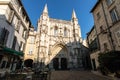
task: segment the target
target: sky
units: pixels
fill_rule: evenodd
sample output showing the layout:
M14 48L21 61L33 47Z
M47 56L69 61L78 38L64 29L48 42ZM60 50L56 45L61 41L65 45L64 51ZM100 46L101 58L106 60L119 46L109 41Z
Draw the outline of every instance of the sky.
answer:
M79 23L81 30L83 40L84 39L86 38L86 34L90 31L90 29L93 27L94 23L93 17L91 12L90 14L90 11L93 7L97 1L98 0L22 0L23 5L31 21L32 25L36 28L37 26L37 22L40 17L40 15L41 15L45 5L46 3L48 7L48 13L50 18L60 19L65 20L71 20L73 8L75 10L77 18L78 18Z

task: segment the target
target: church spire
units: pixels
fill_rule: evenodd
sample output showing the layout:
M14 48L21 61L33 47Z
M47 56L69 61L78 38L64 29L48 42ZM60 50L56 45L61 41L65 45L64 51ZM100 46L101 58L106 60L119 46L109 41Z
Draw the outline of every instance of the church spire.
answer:
M72 19L74 18L78 18L76 16L76 14L74 10L73 8Z
M73 28L73 33L74 41L78 40L75 38L77 38L76 34L76 30L78 27L78 20L76 16L76 14L74 10L73 8L72 18Z
M44 19L47 18L45 19L49 18L48 11L47 4L45 4L42 14L40 17L42 20L44 15Z
M73 23L77 23L78 25L78 20L75 12L73 8L72 17L72 21Z
M45 6L43 12L44 13L48 13L47 3L46 5L45 3Z

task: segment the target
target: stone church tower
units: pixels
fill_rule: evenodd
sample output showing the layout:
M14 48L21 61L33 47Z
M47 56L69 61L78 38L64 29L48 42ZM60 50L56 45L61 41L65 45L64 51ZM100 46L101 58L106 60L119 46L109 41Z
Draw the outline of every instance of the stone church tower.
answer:
M38 26L36 34L36 50L37 62L38 60L41 64L39 65L48 65L50 69L70 69L82 67L82 57L80 51L80 44L82 40L81 38L81 34L80 25L78 23L78 19L77 19L75 11L73 9L72 17L71 21L70 21L55 19L49 17L47 5L45 5L43 12L38 21Z

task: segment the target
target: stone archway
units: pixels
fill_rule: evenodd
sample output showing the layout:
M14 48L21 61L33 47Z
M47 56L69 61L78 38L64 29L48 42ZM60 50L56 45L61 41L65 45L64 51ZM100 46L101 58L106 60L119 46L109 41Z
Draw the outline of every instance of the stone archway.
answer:
M53 69L58 70L66 70L68 67L68 58L69 60L68 55L68 50L65 45L59 44L57 45L53 48L51 52L52 56L52 60L51 58L52 62Z
M32 59L28 59L24 61L24 65L27 67L31 67L32 69L33 65L33 60Z

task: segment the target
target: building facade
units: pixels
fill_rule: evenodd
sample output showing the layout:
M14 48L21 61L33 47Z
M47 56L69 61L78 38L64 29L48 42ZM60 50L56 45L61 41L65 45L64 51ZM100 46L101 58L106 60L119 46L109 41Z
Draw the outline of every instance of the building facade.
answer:
M93 26L91 30L89 30L91 31L87 33L87 41L89 49L90 56L91 60L91 65L93 70L96 70L99 65L98 61L98 57L100 52L99 47L99 42L96 32L95 26Z
M36 51L36 30L35 32L34 27L31 27L29 31L29 33L26 43L25 51L24 58L24 62L25 66L29 66L34 67L33 64L30 63L33 63L34 60L34 63L37 63L37 57L36 59L37 55L36 53L35 55Z
M83 65L85 61L84 61L82 52L81 54L82 42L80 26L78 23L78 19L77 19L75 11L73 9L72 17L71 21L70 21L55 19L49 17L47 5L46 4L42 14L41 15L39 20L38 21L38 27L36 32L35 41L34 45L35 45L33 52L32 50L34 56L34 60L33 58L30 58L30 54L28 58L28 55L26 55L24 59L26 59L24 60L31 59L33 60L33 63L39 63L39 66L42 67L48 66L50 70L51 69L56 69L54 70L63 69L61 70L68 69L74 69L83 68L84 65ZM25 53L27 54L29 53Z
M28 35L29 27L31 27L31 23L29 18L20 0L0 0L0 68L3 69L7 69L11 71L15 71L17 69L21 67L22 63L23 56L24 54L24 48L26 41Z
M94 27L96 31L96 35L99 41L99 52L96 54L98 55L98 53L103 53L109 52L112 51L120 51L120 32L119 34L120 30L120 7L119 3L120 5L120 0L98 0L97 2L91 11L93 14L94 19L94 23L95 27ZM97 59L95 59L96 64L98 64ZM95 56L94 54L91 55Z

